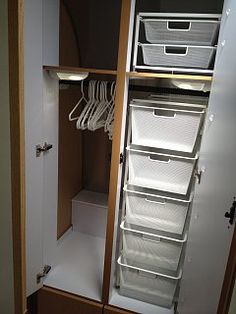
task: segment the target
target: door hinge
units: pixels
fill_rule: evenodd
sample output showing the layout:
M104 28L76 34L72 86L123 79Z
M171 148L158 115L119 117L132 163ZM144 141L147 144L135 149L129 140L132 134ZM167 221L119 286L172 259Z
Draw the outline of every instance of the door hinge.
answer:
M121 165L124 161L124 157L123 153L120 153L120 163Z
M40 283L42 278L43 278L50 272L51 268L51 266L49 265L45 265L43 269L43 272L39 273L38 273L36 278L37 280L37 284L38 284Z
M53 148L53 145L52 144L48 144L46 141L43 146L39 144L37 145L36 146L36 157L40 157L41 153L44 153L48 151Z

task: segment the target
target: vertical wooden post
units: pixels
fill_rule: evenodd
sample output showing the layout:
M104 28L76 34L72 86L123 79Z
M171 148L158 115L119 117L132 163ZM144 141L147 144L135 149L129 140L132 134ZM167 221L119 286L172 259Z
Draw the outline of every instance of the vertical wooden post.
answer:
M108 302L111 272L112 250L113 242L114 225L116 201L120 154L120 144L122 121L123 107L124 103L126 80L126 70L128 54L129 35L130 19L132 0L122 0L119 41L118 60L117 71L116 88L115 109L115 113L113 137L112 154L109 189L108 210L106 237L105 259L104 264L103 286L102 297L102 302L107 305Z
M227 264L223 283L221 293L220 299L218 307L217 314L227 314L229 310L232 295L235 283L236 273L236 226L234 226L234 232L231 244L230 251Z
M24 130L24 74L23 61L24 57L23 50L23 27L24 23L23 14L23 0L9 0L8 5L9 59L9 74L10 106L11 147L11 160L12 194L12 212L13 234L13 248L14 270L15 311L16 314L27 313L26 304L26 286L25 255L25 161Z

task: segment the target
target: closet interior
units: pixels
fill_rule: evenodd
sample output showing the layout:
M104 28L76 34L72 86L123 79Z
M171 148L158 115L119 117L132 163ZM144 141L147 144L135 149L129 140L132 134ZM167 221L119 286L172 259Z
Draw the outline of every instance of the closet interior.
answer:
M168 314L178 313L180 301L182 279L187 259L188 235L191 228L192 214L196 185L200 183L204 170L198 164L211 94L211 87L223 6L223 1L202 1L141 0L133 1L128 15L125 1L112 0L94 1L61 0L58 9L59 28L54 25L42 40L44 49L42 86L43 92L43 133L50 147L44 151L44 188L43 219L44 223L43 262L46 271L38 277L38 282L28 285L29 295L43 285L106 304L134 312ZM130 25L127 37L127 47L122 46L122 23ZM48 12L45 17L50 20Z

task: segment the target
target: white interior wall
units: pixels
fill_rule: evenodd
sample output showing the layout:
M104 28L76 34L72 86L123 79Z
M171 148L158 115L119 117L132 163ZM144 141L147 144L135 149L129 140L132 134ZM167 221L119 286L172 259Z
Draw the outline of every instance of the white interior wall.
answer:
M8 23L7 0L2 0L0 3L0 39L1 37L0 46L0 91L1 98L0 109L0 145L1 149L0 156L0 257L1 261L0 274L0 313L10 314L14 314L14 294L13 271L13 254L12 233L11 182L10 146L10 123L9 100L9 87L8 64Z

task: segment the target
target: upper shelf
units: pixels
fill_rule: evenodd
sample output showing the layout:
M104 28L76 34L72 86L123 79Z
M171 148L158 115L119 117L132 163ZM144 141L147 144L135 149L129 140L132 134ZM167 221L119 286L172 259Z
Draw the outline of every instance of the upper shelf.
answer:
M170 79L190 80L199 81L211 81L212 79L212 75L202 75L180 74L163 73L143 72L137 72L131 71L133 72L127 72L127 75L131 78L144 78L142 79L149 78ZM78 67L58 66L49 66L45 65L44 64L43 69L48 71L58 73L58 72L63 73L69 73L74 74L85 73L94 74L109 75L116 76L118 71L114 70L103 69L83 68Z
M143 79L147 78L151 78L170 79L191 80L200 81L211 81L212 79L212 75L199 75L181 74L162 73L144 72L127 72L127 75L131 78L143 78Z
M47 65L43 66L43 69L46 70L53 72L68 73L75 74L84 73L95 74L110 75L114 75L114 77L117 73L117 71L115 70L102 69L84 68L77 67L59 66L48 66Z

